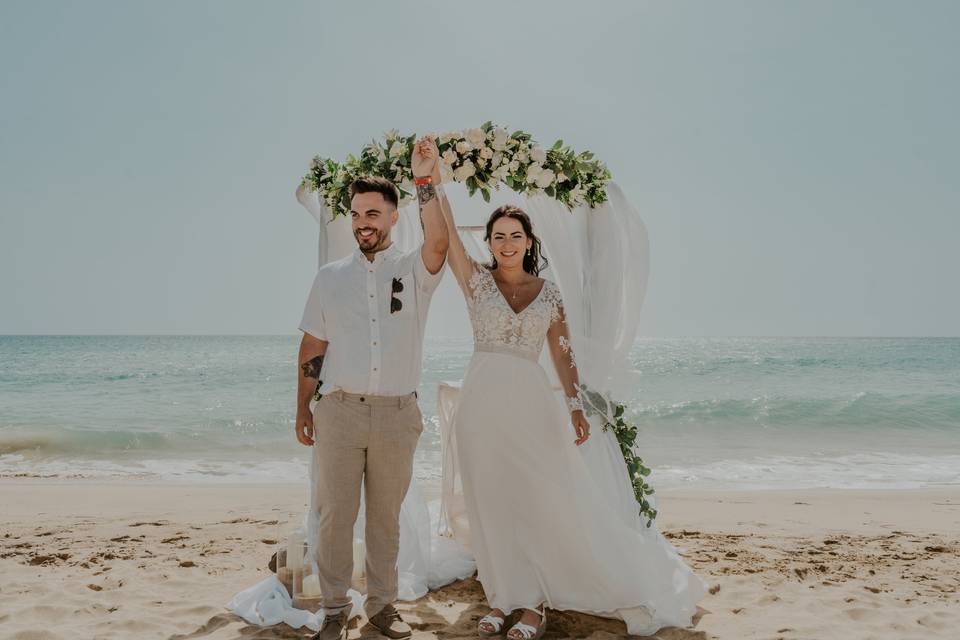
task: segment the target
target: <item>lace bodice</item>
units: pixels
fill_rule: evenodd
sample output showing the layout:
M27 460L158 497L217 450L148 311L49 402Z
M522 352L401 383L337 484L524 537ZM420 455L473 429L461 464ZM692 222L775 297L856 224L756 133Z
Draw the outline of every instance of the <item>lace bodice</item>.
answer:
M525 308L518 313L514 312L500 291L490 271L479 265L469 280L468 308L477 349L512 353L535 361L539 359L547 332L553 321L560 317L562 302L559 289L553 282L546 279L538 296Z

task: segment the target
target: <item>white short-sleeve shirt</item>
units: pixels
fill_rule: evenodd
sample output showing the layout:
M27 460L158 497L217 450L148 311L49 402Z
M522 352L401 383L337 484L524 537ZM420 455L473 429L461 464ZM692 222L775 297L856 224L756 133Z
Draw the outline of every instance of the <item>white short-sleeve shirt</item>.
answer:
M392 244L369 261L358 247L351 255L323 266L318 271L308 298L299 328L312 336L329 342L321 371L321 394L338 389L351 393L392 396L408 394L416 390L420 381L423 337L430 300L444 273L446 262L436 274L431 274L424 264L420 247L405 254ZM391 297L399 299L401 309L391 312ZM395 278L402 286L402 291L393 294Z

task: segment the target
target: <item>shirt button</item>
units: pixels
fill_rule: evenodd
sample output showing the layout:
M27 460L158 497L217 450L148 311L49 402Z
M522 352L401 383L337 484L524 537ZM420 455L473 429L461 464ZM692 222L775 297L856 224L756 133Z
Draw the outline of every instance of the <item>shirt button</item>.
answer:
M379 370L375 367L374 366L373 371L376 371Z
M376 347L377 343L375 340L373 343L374 347L375 345Z
M373 320L372 318L372 322L376 322L376 321L375 317Z

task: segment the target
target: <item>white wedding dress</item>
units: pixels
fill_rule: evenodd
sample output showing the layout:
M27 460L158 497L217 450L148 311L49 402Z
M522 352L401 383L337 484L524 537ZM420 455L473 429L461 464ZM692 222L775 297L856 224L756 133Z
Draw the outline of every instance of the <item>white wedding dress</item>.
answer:
M615 489L599 485L574 441L575 435L566 406L538 362L550 324L559 317L562 304L559 288L547 279L538 297L517 314L508 304L487 268L478 265L469 283L468 305L476 346L464 378L452 424L458 468L469 527L469 541L489 605L508 612L520 608L534 608L544 601L549 608L583 611L625 620L629 633L648 635L665 626L688 626L706 589L703 581L690 570L671 545L656 529L630 525L619 511Z

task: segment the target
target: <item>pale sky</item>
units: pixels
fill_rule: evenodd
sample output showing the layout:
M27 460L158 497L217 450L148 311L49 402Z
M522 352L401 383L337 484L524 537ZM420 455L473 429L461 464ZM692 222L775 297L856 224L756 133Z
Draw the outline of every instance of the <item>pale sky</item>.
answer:
M513 2L58 2L6 0L0 7L0 333L295 333L316 265L316 225L292 195L313 154L342 158L388 128L420 132L472 127L488 119L530 132L544 145L560 138L603 159L642 214L651 238L651 277L640 332L643 336L804 335L960 335L960 162L959 3L953 2ZM462 302L449 274L431 309L430 334L468 336Z

